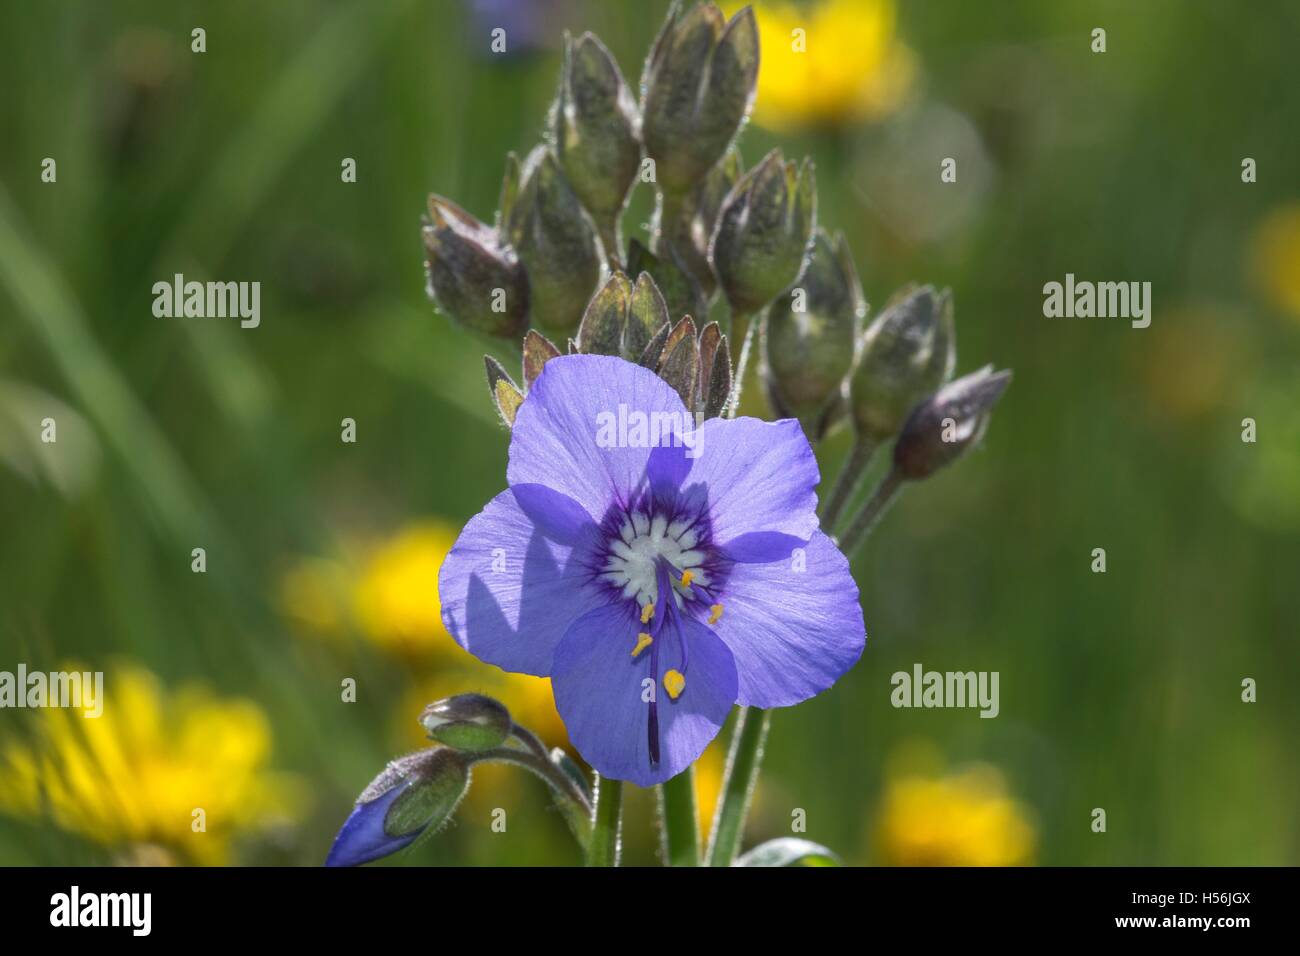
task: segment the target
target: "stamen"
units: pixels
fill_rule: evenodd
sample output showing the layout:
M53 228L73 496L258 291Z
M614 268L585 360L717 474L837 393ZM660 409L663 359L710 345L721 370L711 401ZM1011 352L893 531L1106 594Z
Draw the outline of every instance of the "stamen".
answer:
M724 608L722 604L720 603L711 605L710 611L710 615L708 619L708 624L712 625L717 623L723 613Z
M641 610L640 621L644 624L648 623L654 616L655 612L655 605L652 603L647 603Z
M672 699L677 699L683 691L685 687L685 678L680 672L674 669L670 669L665 674L663 680L664 688Z
M653 637L648 633L642 632L637 635L637 642L630 655L635 658L647 647L653 643Z
M686 588L689 588L694 576L694 572L688 569L682 573L681 581L681 585Z

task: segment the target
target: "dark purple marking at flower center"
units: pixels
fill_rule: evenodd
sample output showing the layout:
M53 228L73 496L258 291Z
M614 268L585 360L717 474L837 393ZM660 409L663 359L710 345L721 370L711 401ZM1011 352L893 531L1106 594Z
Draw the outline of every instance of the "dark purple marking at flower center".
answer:
M614 509L601 524L605 542L594 567L596 583L608 592L613 603L628 601L639 623L636 633L628 635L628 649L633 659L645 658L655 690L648 703L647 745L651 765L660 763L659 693L667 693L670 703L685 693L689 654L681 616L689 614L715 624L721 608L716 596L730 566L718 556L712 544L706 508L692 509L648 498L632 506Z

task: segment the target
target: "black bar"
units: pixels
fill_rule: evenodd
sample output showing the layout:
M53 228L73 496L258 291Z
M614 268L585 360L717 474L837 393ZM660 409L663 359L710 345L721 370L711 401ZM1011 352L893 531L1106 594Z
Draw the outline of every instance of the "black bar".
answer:
M634 934L699 943L704 935L738 939L784 929L813 933L809 945L825 945L846 930L863 940L921 933L926 942L947 937L984 941L1105 936L1186 941L1194 936L1230 943L1243 933L1284 931L1290 924L1296 870L1256 868L1036 869L967 870L855 869L734 870L722 876L711 870L452 869L379 867L350 870L300 869L0 869L0 917L5 933L113 938L132 942L143 921L143 908L128 910L120 896L102 910L100 894L149 894L149 939L217 944L284 936L302 944L396 946L424 938L433 953L457 937L441 935L438 926L473 928L487 946L520 934L540 933L539 942L621 924ZM52 919L70 922L72 887L77 886L79 915L119 908L117 927L52 926Z

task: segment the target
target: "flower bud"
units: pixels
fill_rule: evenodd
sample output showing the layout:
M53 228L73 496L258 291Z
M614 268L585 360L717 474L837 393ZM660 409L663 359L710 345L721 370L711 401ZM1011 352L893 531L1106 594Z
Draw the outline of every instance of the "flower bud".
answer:
M1010 382L1011 371L993 372L991 365L949 384L924 401L908 416L893 450L894 466L904 479L912 480L923 479L960 457L980 441L987 427L991 409Z
M496 232L451 202L438 196L429 196L428 218L421 229L426 251L427 290L430 297L454 321L469 329L497 337L513 338L522 334L528 323L529 297L528 276L513 250L501 242Z
M639 167L642 150L635 134L636 107L631 93L611 54L593 34L585 33L576 42L566 38L560 90L551 112L550 125L555 151L569 184L594 221L612 236ZM606 249L607 256L618 255L618 248Z
M747 6L728 23L716 4L709 2L698 5L682 17L680 3L674 3L646 63L643 75L642 129L646 155L655 161L657 181L666 192L685 196L723 156L753 103L759 64L758 33L753 11Z
M424 710L419 719L430 739L462 751L479 752L491 750L504 744L512 733L513 721L507 708L496 699L477 693L465 693L431 703Z
M420 751L392 761L360 795L353 810L337 835L326 860L326 866L355 866L387 856L407 846L430 827L437 828L450 817L470 784L467 759L450 749L435 748Z
M577 337L579 349L582 353L620 356L631 361L638 361L653 338L669 321L666 305L649 273L641 273L634 286L622 272L615 272L591 300L585 313Z
M867 308L847 244L841 233L833 241L824 230L817 229L807 269L794 287L776 300L768 311L763 340L764 352L763 377L771 403L782 415L798 418L808 437L815 441L823 437L843 410L843 384L853 364L854 349Z
M799 279L814 231L816 210L815 179L810 159L797 170L793 163L786 163L779 149L770 152L758 166L744 174L722 204L709 254L715 271L734 314L750 315L770 302Z
M530 313L534 323L565 332L575 329L599 279L601 266L593 232L581 204L561 171L554 153L546 147L537 147L524 163L518 190L503 217L506 236L526 268L529 277Z
M955 360L955 341L950 293L937 294L931 286L906 290L891 301L864 334L857 363L850 380L850 403L855 426L859 435L876 442L884 441L896 434L910 411L923 399L941 386L951 375Z

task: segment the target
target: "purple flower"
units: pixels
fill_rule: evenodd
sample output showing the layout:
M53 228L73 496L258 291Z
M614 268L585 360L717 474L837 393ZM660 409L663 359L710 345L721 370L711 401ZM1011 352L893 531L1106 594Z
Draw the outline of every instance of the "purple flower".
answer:
M829 688L859 657L866 641L858 593L845 558L817 525L817 461L796 420L710 419L698 428L675 391L649 370L612 356L574 355L549 360L517 413L509 449L508 488L468 523L439 572L444 624L460 644L476 656L505 670L551 677L556 703L575 747L601 774L648 787L687 769L717 734L734 703L764 707L790 706Z

